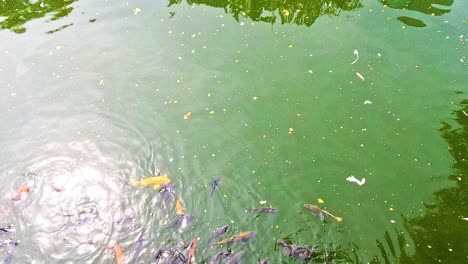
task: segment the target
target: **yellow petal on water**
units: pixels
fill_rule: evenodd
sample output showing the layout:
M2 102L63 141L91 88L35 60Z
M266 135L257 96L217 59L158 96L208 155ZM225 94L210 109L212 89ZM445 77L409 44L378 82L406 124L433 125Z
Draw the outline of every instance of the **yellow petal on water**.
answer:
M288 47L291 48L294 46L290 44Z
M390 212L391 211L395 210L393 208L389 208Z
M211 93L209 91L208 96L209 97L211 97Z
M259 204L263 205L267 203L267 201L266 200L262 200L258 202L260 203Z
M104 80L100 80L99 84L100 86L104 85Z
M137 15L140 11L141 13L141 9L140 8L137 8L133 9L134 16L135 15Z
M323 204L324 202L324 200L320 198L317 199L318 203Z
M343 218L339 217L335 217L334 219L338 222L344 221L343 220Z

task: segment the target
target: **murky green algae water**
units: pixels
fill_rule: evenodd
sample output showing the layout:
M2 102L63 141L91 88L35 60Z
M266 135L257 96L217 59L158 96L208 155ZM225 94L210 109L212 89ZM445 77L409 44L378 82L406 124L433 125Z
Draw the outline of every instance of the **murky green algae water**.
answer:
M245 252L243 263L253 263L268 256L270 263L302 263L283 254L276 241L282 237L295 244L314 246L318 253L309 263L463 263L468 261L467 229L468 206L467 199L468 77L468 4L464 1L290 1L229 1L169 2L147 1L79 1L5 1L0 4L0 124L0 169L2 202L0 234L3 261L13 263L115 263L115 252L104 245L121 245L128 263L154 263L158 249L178 249L184 253L192 238L199 238L195 262L202 263L222 249ZM165 201L163 193L150 187L136 188L133 181L159 173L167 174L192 220L187 226L165 227L178 218L172 199ZM258 233L251 241L226 247L204 247L212 231L224 225L230 225L225 238L250 229ZM304 203L316 204L344 220L322 219L303 208ZM263 206L276 207L279 213L259 216L245 209ZM220 176L219 189L210 197L210 182ZM362 186L345 179L351 175L366 180ZM30 187L30 192L18 193L20 187Z

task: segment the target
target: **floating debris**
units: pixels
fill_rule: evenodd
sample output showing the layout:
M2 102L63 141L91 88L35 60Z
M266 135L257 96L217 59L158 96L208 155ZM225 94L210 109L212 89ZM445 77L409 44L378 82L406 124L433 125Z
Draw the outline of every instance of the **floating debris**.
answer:
M366 79L362 76L364 75L362 75L358 72L356 72L356 74L360 79L364 81Z
M193 112L188 112L184 114L183 119L186 120L187 120L191 117L192 113Z
M140 12L141 12L141 9L140 8L137 8L133 9L133 14L136 15Z
M360 180L359 180L352 175L348 176L346 179L347 181L356 183L361 186L362 185L367 181L365 180L367 179L363 178Z
M356 59L350 64L354 64L358 61L359 57L359 53L357 49L355 49L353 54L356 55Z

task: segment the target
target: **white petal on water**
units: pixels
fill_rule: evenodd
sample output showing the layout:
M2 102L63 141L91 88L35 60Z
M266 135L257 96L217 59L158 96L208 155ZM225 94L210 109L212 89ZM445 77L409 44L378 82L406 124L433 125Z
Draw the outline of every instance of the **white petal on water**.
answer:
M364 102L365 106L367 104L371 104L373 103L369 100L365 100Z
M363 178L360 180L359 180L352 175L348 176L346 179L347 181L356 183L361 186L362 185L367 181L365 180L367 179Z
M356 72L356 74L360 79L364 81L366 79L362 76L364 75L362 75L358 72Z
M359 53L357 49L355 49L353 54L356 55L356 59L350 64L354 64L358 61L359 57Z

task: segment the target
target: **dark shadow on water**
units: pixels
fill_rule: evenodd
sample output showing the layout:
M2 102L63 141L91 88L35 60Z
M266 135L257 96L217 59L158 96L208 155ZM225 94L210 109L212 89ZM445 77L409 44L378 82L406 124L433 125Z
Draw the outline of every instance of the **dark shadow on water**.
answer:
M448 8L453 5L454 0L379 0L383 5L391 8L396 9L406 10L418 12L426 15L437 16L441 16L450 12L452 10ZM422 20L412 17L404 16L400 16L396 19L409 26L416 27L424 27L427 25Z
M22 0L0 0L0 29L8 29L16 33L22 33L26 32L25 23L35 19L41 18L47 15L52 15L51 20L57 20L70 14L73 9L70 5L78 0L42 0L38 1ZM50 31L46 33L54 33L73 24L68 24L57 29Z
M282 24L291 24L311 26L315 22L317 18L323 15L329 15L338 16L342 10L347 11L354 10L363 6L361 0L313 0L315 1L303 0L282 1L274 0L260 0L256 1L244 0L185 0L190 5L196 4L220 8L224 8L225 12L231 14L236 21L243 17L259 22L265 22L273 24L279 22ZM169 0L169 6L182 3L183 0Z
M404 9L421 13L428 15L440 16L450 12L449 6L453 5L454 0L379 0L382 4L395 9Z
M413 253L405 250L407 242L401 233L395 230L394 234L398 234L396 242L391 239L389 233L385 232L383 241L377 241L383 260L379 263L440 263L465 263L467 260L468 244L466 240L468 236L468 221L463 219L468 217L468 100L464 99L459 105L459 109L453 111L454 119L449 122L443 122L440 131L447 143L449 151L454 158L453 173L447 177L456 186L445 188L434 193L435 202L425 204L426 211L424 215L409 219L403 217L406 229L409 233L410 241L414 246ZM395 252L395 247L399 248L400 252Z

